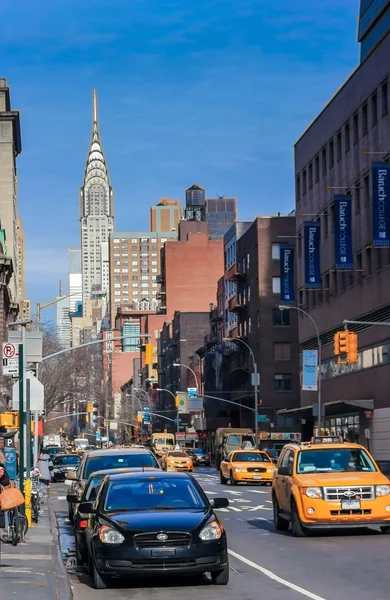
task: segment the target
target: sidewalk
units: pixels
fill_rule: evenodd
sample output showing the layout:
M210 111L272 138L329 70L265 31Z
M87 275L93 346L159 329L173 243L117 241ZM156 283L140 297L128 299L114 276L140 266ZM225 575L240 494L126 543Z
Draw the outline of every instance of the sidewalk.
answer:
M67 574L64 567L60 552L58 540L58 532L54 512L50 507L50 499L48 505L45 501L39 521L34 527L28 530L24 543L20 543L15 547L7 543L0 544L0 600L9 599L13 597L19 598L23 595L32 600L71 600L72 597Z

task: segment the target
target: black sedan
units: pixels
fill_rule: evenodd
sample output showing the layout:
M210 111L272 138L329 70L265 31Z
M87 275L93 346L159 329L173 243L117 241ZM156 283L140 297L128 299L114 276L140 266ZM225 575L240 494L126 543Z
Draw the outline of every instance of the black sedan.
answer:
M188 452L192 457L196 459L196 465L199 465L210 466L210 454L208 453L204 450L200 448L196 448L188 451Z
M59 481L64 481L67 474L71 472L76 471L80 464L80 460L77 454L58 454L52 459L53 467L52 474L52 478L54 482Z
M199 484L188 474L172 472L113 474L106 476L99 490L96 502L84 502L79 505L79 512L90 515L85 533L89 565L95 589L104 589L109 585L110 577L121 577L204 573L209 572L215 585L227 585L229 578L229 569L226 533L213 509L228 507L229 501L225 498L214 498L211 504Z

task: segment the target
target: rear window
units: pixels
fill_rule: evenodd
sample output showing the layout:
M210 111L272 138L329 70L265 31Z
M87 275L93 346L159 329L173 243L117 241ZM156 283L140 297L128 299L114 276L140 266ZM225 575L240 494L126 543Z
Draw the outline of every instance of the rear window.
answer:
M81 462L80 461L79 457L76 455L65 455L67 456L63 456L54 458L53 463L54 466L61 465L77 465Z
M157 461L150 452L118 455L114 455L109 452L105 455L88 458L84 474L84 478L87 479L92 472L96 471L109 470L119 468L153 468L160 469Z

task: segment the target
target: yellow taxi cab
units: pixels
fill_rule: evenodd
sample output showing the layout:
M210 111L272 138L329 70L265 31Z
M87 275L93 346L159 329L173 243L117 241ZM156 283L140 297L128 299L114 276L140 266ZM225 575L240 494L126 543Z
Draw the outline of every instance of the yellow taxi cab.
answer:
M193 463L192 459L186 452L173 450L168 452L167 454L162 457L161 465L164 470L170 470L172 469L180 471L193 471Z
M383 533L390 533L390 481L380 470L369 452L361 445L344 441L339 437L318 437L309 442L285 445L281 453L272 486L272 496L275 527L277 531L286 531L291 523L294 536L304 538L311 530L379 526Z
M221 462L220 469L220 478L221 484L226 484L229 480L232 486L242 482L246 482L263 484L272 482L274 473L277 469L267 454L263 451L251 450L238 450L230 453L225 460Z

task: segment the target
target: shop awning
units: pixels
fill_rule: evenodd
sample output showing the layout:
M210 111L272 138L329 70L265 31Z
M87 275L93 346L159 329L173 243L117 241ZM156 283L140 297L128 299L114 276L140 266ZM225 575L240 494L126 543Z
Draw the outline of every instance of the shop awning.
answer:
M343 412L353 412L357 409L364 410L374 410L374 399L356 399L354 400L341 400L326 402L324 403L326 415L331 416L334 414L340 414ZM293 409L284 409L277 411L277 414L282 415L291 415L304 416L304 414L313 413L313 406L317 406L317 403Z

